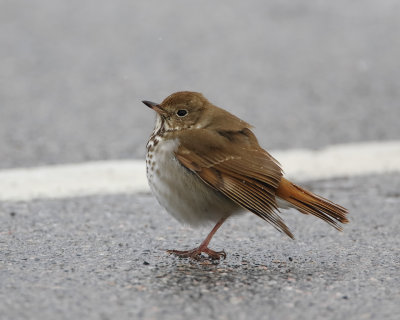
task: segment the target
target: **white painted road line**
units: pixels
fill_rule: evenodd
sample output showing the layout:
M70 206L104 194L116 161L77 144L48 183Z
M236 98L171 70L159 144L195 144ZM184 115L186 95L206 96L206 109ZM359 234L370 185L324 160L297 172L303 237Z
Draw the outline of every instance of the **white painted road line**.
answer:
M358 143L335 145L316 151L302 149L277 152L272 154L280 161L285 172L288 176L296 181L314 180L374 174L380 174L392 172L400 172L400 141L378 142Z
M145 173L145 160L134 160L132 161L106 161L32 168L23 168L4 170L0 170L0 201L8 201L31 200L37 198L61 198L105 194L145 192L149 190ZM279 160L287 176L295 181L300 181L372 174L379 174L393 172L400 172L400 140L391 142L377 142L337 145L316 151L303 149L271 152L274 157Z

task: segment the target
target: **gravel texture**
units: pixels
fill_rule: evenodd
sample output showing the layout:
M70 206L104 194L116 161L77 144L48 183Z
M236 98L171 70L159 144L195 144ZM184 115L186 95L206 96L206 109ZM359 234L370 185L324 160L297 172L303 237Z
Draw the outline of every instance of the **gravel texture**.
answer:
M87 198L9 203L0 203L0 318L5 319L258 319L397 319L399 314L400 284L399 270L400 260L399 214L400 198L400 174L308 183L307 186L349 208L351 222L341 234L321 221L293 211L286 211L283 216L294 232L297 239L293 241L277 232L265 222L251 214L228 221L216 235L211 244L211 248L227 250L228 258L220 263L194 262L169 256L164 250L190 248L198 245L209 229L193 230L178 224L158 206L153 197L147 194L91 197Z

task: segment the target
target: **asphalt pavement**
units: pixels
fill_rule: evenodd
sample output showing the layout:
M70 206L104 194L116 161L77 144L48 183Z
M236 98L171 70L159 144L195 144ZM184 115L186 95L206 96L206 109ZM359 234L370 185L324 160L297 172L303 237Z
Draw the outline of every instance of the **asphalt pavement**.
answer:
M50 0L26 1L14 0L0 3L0 169L114 159L144 159L145 145L153 126L154 115L139 101L144 99L159 101L176 90L202 91L212 102L233 112L253 125L262 145L268 149L319 148L339 143L400 140L400 96L400 4L396 1L336 1L327 3L315 0L301 1L200 1L56 1ZM0 202L0 319L355 319L397 319L400 312L400 192L400 173L301 182L307 187L349 208L351 221L341 233L318 220L292 210L281 213L297 239L292 241L252 214L229 220L217 233L210 246L218 250L225 249L229 257L219 263L187 261L168 256L165 249L189 249L198 244L209 230L205 228L193 230L176 222L161 209L151 194L127 194L11 202Z
M198 245L208 230L192 230L173 221L170 216L160 210L154 198L148 194L138 195L100 196L76 199L5 203L0 206L1 237L0 310L3 319L289 319L397 319L399 310L400 288L399 266L400 260L400 239L398 235L400 196L400 174L314 182L307 185L314 190L328 196L350 209L350 222L341 233L315 218L303 215L293 210L282 215L297 237L294 241L279 233L264 221L250 213L227 222L216 235L211 244L212 248L227 251L227 259L220 263L194 262L169 256L165 249L188 249Z
M18 167L94 160L144 158L145 144L153 126L154 115L139 101L144 100L159 101L175 91L188 90L201 92L214 103L231 111L253 125L262 145L269 149L318 148L333 144L360 141L399 139L400 99L400 18L400 5L398 1L338 1L322 2L317 0L297 1L283 0L265 1L210 1L192 2L175 0L162 3L156 0L140 1L67 1L39 0L30 2L15 0L1 2L0 19L0 168Z

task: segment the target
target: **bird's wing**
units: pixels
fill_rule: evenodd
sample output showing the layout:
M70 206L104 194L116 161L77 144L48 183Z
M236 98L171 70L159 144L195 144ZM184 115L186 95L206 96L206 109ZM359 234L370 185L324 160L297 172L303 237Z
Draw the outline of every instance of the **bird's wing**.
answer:
M200 178L206 183L226 196L239 205L254 213L263 219L271 223L275 228L293 238L293 235L276 212L278 210L275 198L275 194L282 176L282 171L279 164L275 159L259 146L257 140L254 135L247 127L239 131L231 132L226 131L222 132L202 129L188 130L180 132L178 148L175 152L175 157L181 164Z

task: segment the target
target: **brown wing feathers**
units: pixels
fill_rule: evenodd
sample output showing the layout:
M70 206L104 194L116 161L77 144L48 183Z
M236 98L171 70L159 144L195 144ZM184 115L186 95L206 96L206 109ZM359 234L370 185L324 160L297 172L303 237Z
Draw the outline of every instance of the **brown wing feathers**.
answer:
M180 145L175 152L176 159L184 166L196 174L207 184L219 191L239 205L254 213L263 219L271 223L275 228L293 238L293 235L276 212L277 211L276 196L286 200L302 213L314 215L324 220L336 228L341 229L337 222L348 223L346 217L347 211L346 209L295 185L282 177L282 171L278 162L259 146L252 132L245 128L243 132L218 134L205 131L198 144L194 144L190 129L180 140ZM235 148L231 147L231 142L235 140ZM190 139L191 143L187 143Z
M275 200L274 188L272 186L258 182L248 177L243 176L234 172L218 168L204 168L197 173L205 182L216 189L243 207L269 222L277 229L282 232L286 233L289 237L293 238L293 235L276 212L277 208Z
M286 233L289 237L294 238L294 237L289 228L285 225L283 221L275 211L277 207L274 199L270 192L266 192L268 187L261 187L258 185L243 179L223 174L222 175L222 179L224 184L223 188L219 189L220 191L243 207L254 213L263 219L269 222L277 229L282 232Z
M241 206L254 213L263 219L269 222L280 231L285 233L293 239L293 235L276 212L277 206L275 199L275 191L279 184L282 173L280 168L276 161L260 148L256 149L243 145L230 153L226 152L223 145L215 145L210 152L198 152L186 148L185 144L181 144L175 153L176 157L180 163L190 170L196 173L202 180L234 201ZM201 144L198 148L202 148Z

